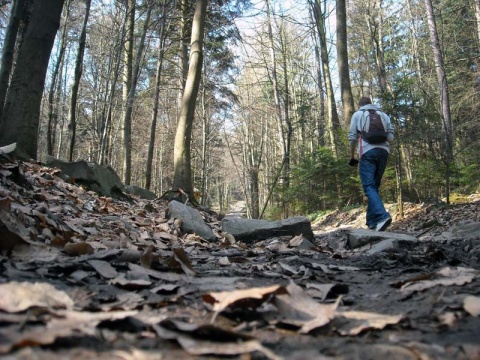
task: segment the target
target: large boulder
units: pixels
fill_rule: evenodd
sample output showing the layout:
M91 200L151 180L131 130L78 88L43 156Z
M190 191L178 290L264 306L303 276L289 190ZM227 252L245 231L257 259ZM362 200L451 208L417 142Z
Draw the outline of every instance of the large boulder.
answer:
M195 234L201 237L207 241L215 241L217 238L210 227L206 224L204 220L199 211L180 202L174 200L169 203L168 208L168 212L167 214L168 218L174 218L181 219L182 223L180 229L185 233Z
M293 217L282 220L275 221L248 219L243 218L226 216L222 221L222 230L234 236L236 240L239 240L245 242L252 242L257 240L261 240L273 237L290 235L291 236L304 235L302 236L309 240L313 240L314 236L311 227L311 223L309 219L305 217Z
M125 187L127 193L133 195L140 197L142 199L150 200L154 200L158 197L157 196L154 192L151 191L138 186L132 185L128 185Z
M460 239L464 240L469 239L480 239L480 222L469 222L465 221L458 224L450 229L453 239Z
M109 166L102 166L95 163L82 160L74 162L68 162L57 159L47 155L46 166L58 168L61 172L77 183L85 186L90 190L94 191L104 196L115 197L121 197L125 191L125 187L117 173Z

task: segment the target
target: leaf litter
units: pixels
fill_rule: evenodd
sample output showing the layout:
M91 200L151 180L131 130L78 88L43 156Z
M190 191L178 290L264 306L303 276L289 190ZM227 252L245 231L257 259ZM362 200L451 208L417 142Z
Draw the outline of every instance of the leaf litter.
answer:
M358 214L349 219L345 213L338 213L314 225L316 237L312 243L301 237L280 237L244 244L221 232L219 218L212 212L199 211L218 237L218 242L208 242L193 234L182 234L180 220L166 218L167 201L159 199L148 201L133 197L130 201L107 198L60 179L58 170L31 163L1 164L0 171L0 355L6 358L205 359L221 358L252 359L480 359L478 336L480 329L480 236L462 239L448 230L465 220L479 221L479 197L464 206L434 208L411 205L407 210L408 217L391 225L393 231L419 236L414 246L368 255L357 249L353 251L345 245L348 228L362 227ZM420 222L437 224L426 234Z

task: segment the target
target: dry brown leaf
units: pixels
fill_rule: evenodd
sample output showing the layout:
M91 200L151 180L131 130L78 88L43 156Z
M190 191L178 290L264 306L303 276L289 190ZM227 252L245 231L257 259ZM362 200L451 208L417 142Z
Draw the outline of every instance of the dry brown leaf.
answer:
M11 200L9 198L5 197L0 199L0 211L5 211L10 212L11 210Z
M191 276L195 276L196 274L195 270L193 268L189 258L188 257L183 248L179 247L174 249L173 250L173 256L174 260L178 262L180 265L185 274Z
M111 279L111 284L112 284L119 287L131 290L136 290L145 288L151 286L152 282L148 280L142 279L127 279L123 273L122 273L112 280Z
M9 282L11 283L0 284L0 309L7 312L17 312L26 310L31 307L60 308L71 308L74 304L73 300L64 292L56 289L55 287L47 283Z
M471 296L467 296L464 300L463 305L464 309L472 316L476 317L480 315L480 297Z
M154 246L150 245L146 247L144 251L140 257L140 264L144 267L148 269L150 269L153 261L153 247Z
M0 209L0 250L12 250L15 246L20 245L27 243L31 243L29 235L30 235L29 230L25 227L21 221L8 212Z
M480 272L474 269L460 267L453 269L449 267L445 267L436 272L431 280L426 280L407 282L400 288L400 291L410 293L408 292L422 291L429 288L439 285L446 286L459 285L457 286L463 285L472 281L479 276Z
M307 333L314 329L325 325L331 321L334 317L339 301L338 301L333 304L322 304L318 303L305 293L301 287L291 282L287 287L288 294L277 295L274 300L274 303L282 317L281 322L299 327L301 333Z
M88 262L103 278L108 279L112 279L118 276L118 272L107 262L102 260L89 260Z
M245 354L257 351L262 352L268 359L279 360L282 358L276 356L272 351L262 346L260 342L247 335L242 334L227 330L211 325L198 325L170 319L165 319L160 324L153 326L158 335L162 338L167 339L175 339L182 347L187 352L192 355L205 355L209 354L222 355L234 355Z
M276 294L285 294L286 290L285 287L278 285L272 285L274 286L253 288L240 290L220 292L204 294L202 298L207 303L213 304L213 311L219 312L232 305L236 305L240 303L251 305L259 305L263 302L270 296Z
M337 328L337 331L342 335L357 335L363 331L369 329L382 329L388 325L392 325L396 324L402 320L403 316L401 315L387 315L375 313L356 311L347 311L343 312L337 312L336 316L342 317L349 320L353 320L352 322L348 322Z
M63 251L68 254L73 256L77 256L91 254L95 253L93 247L89 244L85 242L82 242L78 243L68 243L64 246Z

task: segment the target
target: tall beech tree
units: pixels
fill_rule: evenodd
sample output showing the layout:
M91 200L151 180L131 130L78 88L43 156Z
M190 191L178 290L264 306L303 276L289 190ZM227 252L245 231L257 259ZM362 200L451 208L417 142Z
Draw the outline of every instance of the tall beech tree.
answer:
M86 41L87 26L90 12L91 0L85 0L85 14L81 32L80 35L76 58L73 82L71 88L70 100L69 115L69 120L70 140L68 157L71 162L73 159L73 155L76 137L77 116L76 113L77 101L80 82L83 71L83 63Z
M432 0L425 0L425 6L427 14L429 32L431 45L433 53L437 77L438 85L440 92L441 115L443 120L443 124L445 140L444 150L442 152L444 161L446 166L445 183L445 188L447 204L450 202L450 168L453 161L453 126L451 118L449 92L448 84L445 71L445 67L437 29L433 7Z
M5 101L11 73L13 67L13 63L16 41L22 15L25 9L25 0L18 0L14 1L6 31L2 52L2 57L0 67L0 122L2 117L2 112Z
M16 156L24 159L37 158L37 150L40 110L48 64L55 37L60 25L60 19L65 0L34 0L31 5L30 18L25 30L24 35L17 54L15 67L13 71L5 103L4 110L0 124L0 146L15 142L17 143Z
M188 194L193 197L193 187L191 167L191 139L193 123L195 113L196 99L198 93L201 77L203 57L203 46L206 16L207 0L196 0L194 16L192 26L191 44L188 74L182 99L175 138L174 155L174 188L180 188Z

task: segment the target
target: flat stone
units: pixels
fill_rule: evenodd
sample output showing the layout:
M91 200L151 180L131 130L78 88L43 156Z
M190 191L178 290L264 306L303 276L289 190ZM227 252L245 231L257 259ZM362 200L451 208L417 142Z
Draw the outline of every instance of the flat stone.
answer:
M186 233L195 234L201 237L207 241L215 241L217 238L210 227L206 224L204 220L199 211L180 202L176 201L171 201L168 206L168 210L167 216L170 218L176 218L182 220L181 230Z
M378 232L373 230L361 229L355 229L349 231L347 235L347 242L350 248L354 249L365 245L374 242L379 242L384 240L389 239L400 241L418 241L416 238L410 235L398 233L388 232Z
M467 239L475 238L479 238L480 240L480 222L471 222L467 223L463 223L453 227L450 230L454 238Z
M126 188L126 192L129 194L138 196L143 199L149 200L153 200L157 198L158 197L155 193L151 191L138 186L132 185L128 185L124 188Z
M250 219L226 216L222 221L222 230L232 235L238 240L246 242L250 242L267 239L272 237L281 236L294 236L301 235L308 240L313 240L314 236L311 227L311 223L309 219L305 217L293 217L282 220L274 221Z

